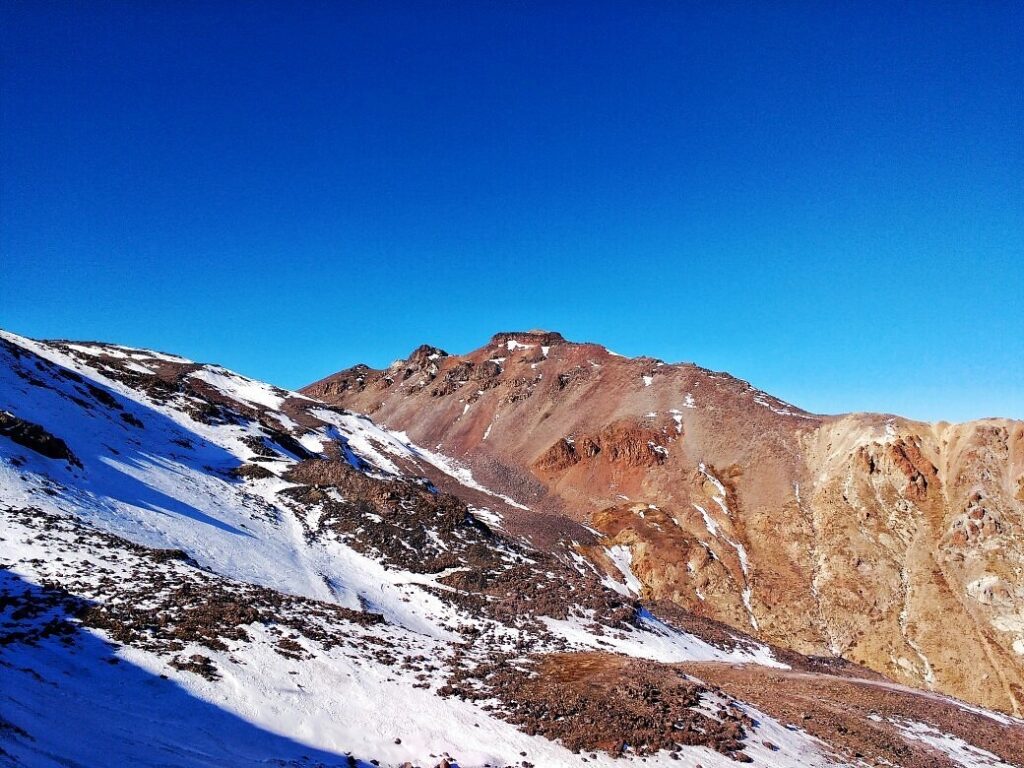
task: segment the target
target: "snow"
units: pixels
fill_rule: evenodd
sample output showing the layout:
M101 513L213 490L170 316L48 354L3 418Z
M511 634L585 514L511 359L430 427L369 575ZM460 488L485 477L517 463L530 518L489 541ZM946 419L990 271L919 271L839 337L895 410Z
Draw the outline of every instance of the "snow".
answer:
M65 345L76 352L93 357L105 356L117 359L154 360L184 364L191 364L192 361L180 356L113 344L91 344L74 343ZM0 335L19 344L23 341L33 343L29 340L8 332L0 331Z
M365 416L349 413L341 413L325 408L312 408L308 413L334 427L327 436L332 439L342 440L360 459L377 468L394 475L402 474L395 460L414 460L416 456L402 436L379 427Z
M645 387L651 386L653 382L653 376L649 375L643 375L642 378Z
M624 585L612 579L607 579L603 582L608 586L621 594L627 595L631 594L638 595L642 592L642 583L633 573L631 568L632 562L632 552L628 546L622 545L617 545L605 549L606 554L617 569L623 575Z
M45 752L29 741L4 747L33 765L108 765L192 767L337 764L339 755L350 752L366 768L370 757L390 766L453 750L462 766L514 765L523 751L540 766L582 766L584 760L555 742L531 737L464 700L438 698L433 691L438 682L422 689L413 673L352 654L347 646L317 650L311 657L297 661L273 652L274 638L260 625L249 625L247 642L234 641L222 652L187 644L182 653L202 652L214 660L223 679L211 682L171 667L166 660L144 650L123 647L116 650L117 665L103 633L82 629L80 646L73 651L53 640L16 649L13 664L0 666L6 716L35 735L45 734ZM643 615L646 631L620 631L607 638L617 651L668 662L698 659L780 665L762 645L727 653ZM827 765L817 743L805 735L786 736L781 725L766 716L757 716L758 725L747 744L755 766ZM449 652L444 638L391 624L353 630L401 642L403 648L439 660ZM65 549L49 550L16 526L5 528L4 556L14 558L69 559L81 555L70 536ZM670 761L665 753L646 759L653 766L682 765L726 768L734 762L704 747L684 748L680 761ZM579 648L604 647L579 621L549 621L553 628ZM623 764L602 752L588 763L609 768ZM765 737L783 748L777 754L759 746ZM53 707L59 706L63 728L52 729ZM129 579L133 562L116 563ZM35 583L35 574L18 573L26 583ZM346 577L352 576L352 566L367 566L345 562ZM59 704L54 703L54 688L59 685Z
M192 420L173 407L146 401L141 394L45 346L27 341L40 356L71 368L115 396L124 410L144 423L145 451L139 447L135 429L98 407L86 411L62 393L73 393L73 383L56 376L49 387L33 387L15 374L13 365L0 364L0 408L32 418L64 439L86 466L65 493L52 498L34 493L43 483L41 474L53 471L48 460L31 456L22 470L0 461L0 487L7 502L46 506L147 546L184 549L202 565L229 577L316 599L339 599L324 582L357 584L341 602L358 605L357 593L380 590L382 567L350 550L327 553L306 544L297 522L275 495L288 484L275 478L243 486L225 474L252 455L241 439L260 434L254 424L209 425ZM312 411L337 429L337 436L347 441L374 470L398 472L381 445L394 454L413 455L398 439L363 418L326 409ZM407 616L410 609L405 593L392 595L396 616ZM25 474L25 470L37 470L40 474Z
M503 519L500 514L486 507L469 506L468 509L476 517L486 523L493 528L501 528L503 525Z
M257 626L249 645L211 654L225 677L215 684L169 667L165 660L142 650L122 648L120 665L102 663L111 654L98 635L75 655L55 643L24 650L32 662L0 668L6 715L46 739L46 750L84 765L251 766L307 760L335 764L343 751L395 764L451 749L456 733L462 765L512 764L522 750L550 765L576 765L580 760L559 745L529 737L467 702L439 698L400 670L355 659L335 648L298 663L275 654ZM30 454L21 468L0 461L0 485L5 503L35 506L74 517L147 546L183 549L203 568L241 581L383 614L388 624L379 631L430 658L442 658L454 636L447 628L470 620L428 591L443 574L427 576L391 569L337 541L307 543L298 521L275 495L288 484L276 477L243 486L221 473L252 455L241 439L260 433L254 424L211 425L192 421L171 405L162 406L54 350L31 343L40 355L73 369L113 394L126 412L144 421L144 435L99 407L86 411L62 394L74 385L55 376L48 387L33 387L16 375L14 363L0 365L0 407L36 420L65 439L86 466L83 470L66 469ZM312 409L328 426L322 435L308 435L307 445L331 438L344 439L374 471L397 472L395 459L424 457L472 482L472 478L432 452L421 452L363 418L326 409ZM73 540L63 550L45 549L29 531L5 525L0 546L4 559L71 562L79 553ZM276 408L282 400L275 390L226 372L202 369L200 378L233 399ZM38 493L54 470L71 474L68 490L56 497ZM53 683L60 680L62 729L52 729ZM30 741L25 764L57 765L42 753L33 753ZM22 573L18 575L31 584L38 574ZM31 666L42 680L18 669ZM121 578L132 579L128 562Z
M932 687L935 682L934 670L929 659L921 647L911 636L911 627L909 621L910 584L908 568L905 564L901 571L901 581L904 594L904 602L899 615L899 625L905 640L918 657L922 667L921 677L928 687ZM918 671L911 662L903 657L899 657L895 662L912 674L918 674Z
M414 444L410 441L404 432L394 432L394 436L402 440L413 455L424 460L443 472L459 481L462 485L480 491L519 509L528 510L528 507L503 494L498 493L483 486L474 479L470 469L461 465L454 459Z
M461 765L512 764L523 750L548 765L578 765L580 760L556 743L530 737L465 701L439 698L429 689L416 688L412 673L355 657L343 646L326 649L298 662L273 652L274 638L257 624L246 628L251 640L223 652L187 645L184 654L201 651L215 661L223 679L213 682L177 670L152 653L121 647L116 665L101 633L83 630L81 648L72 652L55 641L4 652L14 664L0 666L6 715L38 738L45 735L46 752L34 752L31 741L24 747L25 765L66 765L65 756L73 756L76 765L191 766L258 766L294 760L296 765L343 764L339 756L350 751L367 768L371 757L391 766L451 750L455 736ZM448 653L444 644L399 631L405 647L434 659ZM61 712L61 728L52 727L54 706ZM59 705L52 692L59 686ZM613 765L608 756L600 764Z
M742 543L722 533L720 537L734 549L740 564L743 577L743 585L741 597L748 614L751 625L754 629L758 630L758 623L752 608L752 588L750 582L750 572L748 555ZM715 488L718 492L711 497L721 509L726 518L732 517L726 501L726 490L723 484L710 471L702 461L699 465L699 471ZM718 527L704 508L693 504L701 513L710 533L717 536L719 531Z
M984 709L950 697L942 697L947 701L965 710L988 718L1004 725L1024 725L1024 719L1013 717L994 711Z
M675 422L676 426L676 430L677 434L681 434L683 430L683 421L682 412L677 409L673 409L669 411L669 412Z
M304 755L323 763L337 763L339 757L283 735L295 720L278 723L275 729L266 728L232 711L181 673L163 665L149 655L122 651L113 656L99 637L90 635L74 655L54 640L32 648L7 649L3 655L14 663L0 668L0 686L4 691L5 715L39 740L16 744L5 738L3 747L15 757L15 764L52 768L72 764L78 766L175 766L255 768L267 765L270 760L297 764ZM54 727L54 714L60 717L59 727ZM54 702L53 692L59 690L59 703ZM161 680L158 674L167 674L170 680ZM38 676L27 674L30 667Z
M127 369L137 373L148 374L154 373L153 369L150 368L134 361L129 361L123 366Z
M696 504L692 504L701 514L705 525L709 533L717 537L719 528L705 508Z
M575 617L563 620L544 617L543 621L553 633L563 638L574 647L581 650L592 649L612 650L630 656L668 663L691 661L714 661L755 664L781 669L789 669L788 665L778 661L768 647L757 643L740 644L728 650L710 644L694 635L674 629L642 609L641 614L641 630L609 630L605 627L600 635L593 633L585 617Z
M338 753L352 749L372 757L382 753L381 720L407 740L401 759L415 759L417 748L434 748L445 742L444 728L468 725L465 711L443 718L447 702L431 700L432 708L425 707L425 698L399 670L356 661L340 647L319 652L314 658L295 663L271 651L273 640L251 625L252 644L217 653L204 648L184 649L186 654L199 650L212 656L225 678L215 684L177 671L152 654L137 649L121 648L118 655L148 674L144 676L124 663L108 674L106 665L89 659L90 655L110 655L104 644L86 642L85 659L75 659L65 650L42 657L55 663L54 679L61 679L61 708L97 709L72 720L93 725L101 733L118 723L113 749L143 750L148 745L175 754L174 743L181 740L181 729L194 720L203 741L227 744L236 749L257 738L251 758L209 750L236 765L257 764L261 749L265 756L285 746L295 753L308 752L308 745ZM421 621L368 630L400 637L406 647L436 657L443 656L450 634L431 622ZM20 533L18 524L8 524L3 549L5 558L50 560L59 554L65 561L82 558L72 539L65 550L47 550L39 541ZM386 571L377 563L348 552L355 557L343 563L345 579L358 582L361 571L373 570L374 591L380 578L399 584L400 574ZM83 755L92 765L152 764L143 758L119 760L94 758L89 751L97 745L61 743L64 752ZM25 675L20 680L4 681L3 689L7 695L19 685L31 688L35 679ZM176 680L191 696L184 696L176 686L160 687L156 677L161 674ZM442 603L419 590L407 591L423 606ZM131 579L133 562L119 562L123 579ZM133 702L127 718L113 714L127 701ZM17 699L20 705L40 697L28 691ZM178 765L202 764L177 753ZM288 739L271 737L273 733L286 733L304 743L293 743ZM222 734L203 723L202 717L225 728ZM61 665L78 665L68 680ZM37 733L50 733L47 719L43 719ZM20 573L27 584L35 581L33 574ZM40 692L51 707L52 695L45 689ZM96 680L110 678L109 691ZM33 663L35 670L46 672L45 664ZM493 759L494 753L482 752L481 760ZM18 676L4 666L0 674ZM407 737L423 734L424 743ZM233 663L232 657L243 657L244 664ZM391 608L404 605L396 600Z
M190 374L191 378L204 381L232 399L260 405L275 410L279 409L285 398L269 385L246 378L217 367L207 367Z
M924 743L940 752L952 762L965 768L1015 768L1009 764L1001 760L994 754L971 744L956 736L945 733L928 724L910 720L889 719L907 739Z
M755 403L765 408L778 415L791 416L807 419L813 419L814 417L794 409L794 407L776 398L758 390L753 390L755 393L753 399Z
M720 497L724 500L727 494L724 486L707 468L705 464L702 461L699 465L699 472L705 476L716 488ZM723 507L723 509L728 515L728 510Z
M748 613L751 625L755 630L759 629L758 622L752 608L752 588L749 581L749 565L746 551L740 543L736 542L731 542L735 546L741 565L744 576L745 584L742 593L742 599Z

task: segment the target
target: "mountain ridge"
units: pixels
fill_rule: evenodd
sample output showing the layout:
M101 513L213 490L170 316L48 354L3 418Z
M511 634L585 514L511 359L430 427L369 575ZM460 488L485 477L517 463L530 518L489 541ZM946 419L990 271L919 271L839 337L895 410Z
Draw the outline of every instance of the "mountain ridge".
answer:
M535 508L518 487L498 487L433 443L417 442L352 410L173 355L99 343L39 342L0 332L0 765L161 766L359 766L609 766L626 762L722 768L738 763L773 768L891 764L911 768L1024 765L1024 722L935 693L914 691L838 657L803 655L659 597L643 584L648 563L632 543L572 516ZM652 452L626 450L622 460L646 462ZM523 381L501 390L523 404ZM648 506L650 524L669 523Z
M577 341L569 339L559 332L541 329L527 331L502 331L492 334L488 343L460 356L464 357L489 346L502 344L515 339L539 345L553 345L560 344L596 348L611 356L636 361L645 361L675 367L691 367L710 375L728 377L755 390L754 384L725 370L710 369L693 360L682 360L670 362L662 358L645 355L630 356L622 355L596 341ZM981 416L968 419L923 419L910 417L893 411L867 410L857 410L830 412L815 412L800 408L805 413L825 419L855 415L897 418L918 424L939 425L955 425L983 421L1021 421L1020 417L996 415ZM388 366L384 368L376 368L364 362L359 362L299 387L298 392L323 385L343 373L359 369L374 370L386 370ZM421 354L437 354L444 357L459 357L460 353L454 353L428 343L420 345L406 357L394 360L391 365L414 360ZM792 403L782 401L793 407L800 407Z
M933 423L874 413L811 414L731 376L688 363L667 364L652 358L623 358L596 344L544 343L533 333L501 332L476 351L427 359L413 355L384 369L349 368L301 390L362 411L465 462L488 483L542 511L598 527L612 545L628 545L648 597L676 599L682 606L736 626L766 624L758 636L809 653L838 652L912 685L941 687L986 704L1020 713L1023 672L1018 648L1024 648L1024 617L1016 617L1024 586L1012 564L1020 555L1024 492L1024 421L997 418ZM688 529L674 538L642 522L632 507L641 502L671 509L664 523ZM939 615L958 615L972 631L960 649L941 638ZM774 554L765 543L777 540L780 534L807 550ZM980 661L977 675L964 674L954 660L959 653ZM709 603L696 596L710 587L720 595ZM824 608L817 596L823 584L832 584ZM942 586L929 586L933 569L942 574ZM946 660L936 668L927 650ZM844 616L851 611L856 618L851 629ZM679 569L705 574L692 579Z

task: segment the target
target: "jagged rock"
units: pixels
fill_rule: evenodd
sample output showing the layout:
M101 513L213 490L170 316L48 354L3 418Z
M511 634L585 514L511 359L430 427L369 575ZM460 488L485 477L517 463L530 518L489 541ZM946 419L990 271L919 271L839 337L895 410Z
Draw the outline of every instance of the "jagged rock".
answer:
M64 460L76 466L81 467L81 463L74 455L63 440L55 436L39 425L17 417L12 413L0 410L0 435L49 459Z

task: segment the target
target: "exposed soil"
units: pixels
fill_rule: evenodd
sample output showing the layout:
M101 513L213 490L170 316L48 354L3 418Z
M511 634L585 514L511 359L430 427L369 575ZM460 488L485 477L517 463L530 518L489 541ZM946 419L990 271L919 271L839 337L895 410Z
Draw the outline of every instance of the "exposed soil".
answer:
M626 754L645 755L664 750L675 752L682 746L708 746L743 763L748 760L742 746L752 720L728 702L707 706L706 712L697 710L709 688L692 681L679 667L606 653L558 653L528 658L517 662L507 658L456 673L441 694L479 700L499 699L497 713L529 734L557 740L575 752L603 751L616 755Z
M969 711L939 696L930 696L906 689L902 690L885 681L835 677L804 672L710 663L685 663L682 668L696 677L719 687L731 695L751 703L782 722L801 728L831 744L843 757L864 759L879 764L885 761L908 768L953 768L954 763L921 743L905 738L896 727L897 723L916 722L928 724L945 733L954 734L1014 765L1024 765L1024 725L1009 726L983 715Z

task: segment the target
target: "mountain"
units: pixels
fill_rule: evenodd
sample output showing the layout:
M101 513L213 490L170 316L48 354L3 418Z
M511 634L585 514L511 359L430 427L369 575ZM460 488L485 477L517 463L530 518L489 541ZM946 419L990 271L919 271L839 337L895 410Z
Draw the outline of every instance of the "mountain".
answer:
M304 388L305 394L362 412L464 463L480 481L536 512L590 526L599 539L585 553L608 573L626 569L643 602L662 601L803 654L834 656L862 664L900 683L948 694L1020 716L1024 699L1024 422L1003 419L931 424L879 414L817 415L790 405L735 378L693 365L619 356L598 345L568 342L555 332L498 333L484 347L463 356L424 346L382 371L357 366ZM532 520L508 517L510 531L536 536Z
M705 491L707 559L727 543L733 552L719 580L700 586L707 609L693 610L667 586L677 575L652 576L675 545L684 559L693 526L665 506L639 504L645 482L653 493L691 426L669 413L665 433L611 418L603 431L567 433L533 456L527 434L545 377L569 394L596 375L584 349L552 337L504 338L505 360L452 358L426 348L384 377L365 368L322 385L322 396L291 392L178 356L102 343L40 342L0 331L0 766L520 766L571 766L640 763L688 766L1000 766L1024 765L1024 721L931 691L914 690L831 654L809 655L759 637L779 630L763 581L762 552L743 525L751 513L735 472L710 452L682 481ZM506 447L491 454L391 431L338 403L338 394L377 395L372 409L418 384L423 424L409 424L410 434L441 428L451 407L482 428L478 443ZM613 501L591 515L585 506L601 485L615 484ZM718 620L711 609L729 589L738 588L738 609ZM657 364L648 360L640 381L646 391L662 387ZM552 425L566 418L550 399Z

